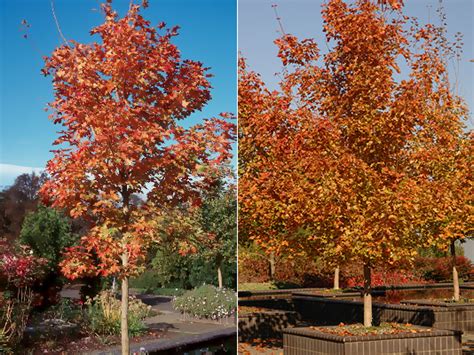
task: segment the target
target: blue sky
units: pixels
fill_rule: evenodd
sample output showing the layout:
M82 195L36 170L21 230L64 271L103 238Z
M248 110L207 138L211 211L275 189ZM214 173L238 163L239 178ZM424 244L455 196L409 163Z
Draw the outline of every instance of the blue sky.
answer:
M320 13L322 1L318 0L238 0L238 42L239 50L247 59L249 67L259 73L270 88L276 88L278 79L274 74L281 70L281 63L277 55L277 47L272 43L274 39L280 36L278 24L271 4L277 4L277 10L283 24L284 31L300 38L316 38L321 49L324 50L323 39L321 14ZM464 52L460 68L460 95L465 98L471 110L471 118L467 124L470 128L474 127L472 111L474 107L474 63L468 61L474 58L474 22L472 18L474 11L474 0L443 0L447 18L448 35L452 36L458 31L464 34ZM437 18L436 10L438 6L438 0L405 0L405 14L418 17L422 23L428 22L429 15L433 23Z
M1 52L0 69L0 185L10 185L18 174L30 171L34 168L42 168L51 157L52 142L56 137L56 132L59 128L50 122L44 109L53 96L50 78L42 76L40 72L43 65L42 56L49 55L55 47L61 43L51 11L50 0L0 0ZM236 0L149 0L149 6L142 14L155 25L162 21L171 27L177 25L181 26L180 35L173 39L182 52L182 57L202 61L215 77L210 79L213 86L212 99L202 112L195 113L189 121L198 121L202 118L215 116L222 112L236 112ZM66 38L86 43L94 42L98 37L90 37L89 30L103 22L103 17L98 11L100 0L55 0L55 11ZM125 14L130 0L114 0L113 5L121 15ZM31 26L28 40L24 40L21 23L24 18Z

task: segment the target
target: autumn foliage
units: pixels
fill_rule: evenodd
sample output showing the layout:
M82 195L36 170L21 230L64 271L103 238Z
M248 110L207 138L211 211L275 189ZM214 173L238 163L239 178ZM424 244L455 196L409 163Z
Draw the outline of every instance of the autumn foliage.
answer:
M220 118L210 119L186 129L179 122L200 109L210 100L210 75L202 63L181 58L180 51L171 41L178 33L178 27L167 29L163 22L156 29L140 15L140 6L132 3L127 14L121 19L108 2L102 6L106 21L91 31L91 35L99 37L97 42L86 44L70 41L59 47L45 61L44 74L52 76L55 98L49 105L52 112L51 119L64 127L55 143L58 147L46 168L52 178L40 190L44 200L52 206L68 210L71 216L85 218L93 225L88 235L83 237L79 245L68 250L62 268L65 275L71 278L87 275L114 275L126 277L137 273L147 247L155 238L155 222L162 211L179 203L199 203L199 192L211 182L218 165L229 160L234 127L226 115ZM143 204L132 204L132 197L138 194L146 200Z
M328 264L337 265L355 261L360 262L370 270L380 263L396 264L414 258L419 247L435 243L442 244L448 239L466 235L472 212L472 140L464 138L463 121L467 116L467 110L461 98L452 91L447 70L448 60L453 56L454 48L447 40L443 29L432 24L420 25L416 19L403 15L403 1L353 1L329 0L322 7L323 30L328 51L322 54L317 39L310 38L301 40L287 33L276 40L283 68L280 90L270 92L258 75L247 68L244 59L240 63L239 92L240 144L240 224L241 232L268 250L291 254L305 253L326 259Z

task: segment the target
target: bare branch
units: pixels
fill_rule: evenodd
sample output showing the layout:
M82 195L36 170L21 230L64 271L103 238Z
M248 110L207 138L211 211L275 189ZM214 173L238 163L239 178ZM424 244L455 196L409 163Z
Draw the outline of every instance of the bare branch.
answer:
M55 12L54 1L55 0L50 0L51 8L53 17L59 34L62 39L67 46L68 46L68 42L63 33L60 26Z

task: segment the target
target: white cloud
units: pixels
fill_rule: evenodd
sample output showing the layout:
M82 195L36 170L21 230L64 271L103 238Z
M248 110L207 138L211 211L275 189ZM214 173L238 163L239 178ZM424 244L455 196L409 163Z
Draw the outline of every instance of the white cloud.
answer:
M17 176L26 173L33 173L31 172L39 173L44 170L44 168L36 167L21 166L17 165L0 163L0 185L7 186L12 184Z

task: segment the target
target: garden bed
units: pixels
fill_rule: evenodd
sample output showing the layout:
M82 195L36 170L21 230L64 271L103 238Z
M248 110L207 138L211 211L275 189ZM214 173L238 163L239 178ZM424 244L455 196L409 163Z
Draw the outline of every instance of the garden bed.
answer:
M335 355L349 355L362 354L366 355L397 354L424 354L435 353L441 355L462 355L461 332L446 330L440 330L421 327L414 327L407 331L388 334L362 335L345 335L331 334L326 331L319 330L314 327L304 327L302 328L293 328L284 330L283 335L284 353L288 355L301 355L305 354L318 355L328 354ZM340 327L331 327L337 331Z

